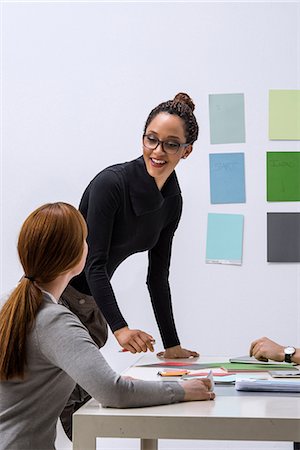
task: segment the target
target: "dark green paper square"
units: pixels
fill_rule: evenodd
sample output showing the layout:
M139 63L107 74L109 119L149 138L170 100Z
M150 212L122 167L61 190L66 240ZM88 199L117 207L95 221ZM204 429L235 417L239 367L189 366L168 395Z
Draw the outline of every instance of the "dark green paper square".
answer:
M300 152L267 152L267 201L300 201Z

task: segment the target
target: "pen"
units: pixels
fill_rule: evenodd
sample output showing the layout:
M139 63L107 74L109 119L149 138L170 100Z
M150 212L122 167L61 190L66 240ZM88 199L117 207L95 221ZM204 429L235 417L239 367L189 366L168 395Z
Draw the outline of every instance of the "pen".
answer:
M215 391L214 390L215 385L212 371L211 369L210 371L207 376L207 377L211 382L211 386L209 390L211 392Z

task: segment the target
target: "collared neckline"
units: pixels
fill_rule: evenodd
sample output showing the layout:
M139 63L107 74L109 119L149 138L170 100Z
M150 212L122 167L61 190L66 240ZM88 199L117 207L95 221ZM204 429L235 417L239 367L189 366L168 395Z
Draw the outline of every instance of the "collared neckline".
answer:
M142 156L128 164L127 168L129 177L129 191L133 209L136 215L139 216L152 212L161 208L164 203L166 198L178 195L181 193L180 188L175 171L173 171L160 191L157 186L154 178L148 174L143 156Z
M48 297L52 302L57 304L58 303L57 299L52 295L54 294L49 293L49 292L42 289L41 288L42 293L46 295L46 297Z

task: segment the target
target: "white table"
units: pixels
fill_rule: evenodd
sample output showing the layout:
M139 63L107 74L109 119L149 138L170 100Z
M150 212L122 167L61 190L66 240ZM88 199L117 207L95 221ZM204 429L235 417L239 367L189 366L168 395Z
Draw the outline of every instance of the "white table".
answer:
M271 441L293 441L300 442L300 394L266 393L252 393L236 392L234 386L216 386L216 397L215 401L189 402L169 405L141 408L122 409L102 408L95 400L91 400L73 415L73 450L96 450L96 437L127 438L141 438L141 450L158 450L158 439L236 440ZM143 368L132 366L123 374L138 378L149 380L157 379L157 368ZM151 362L160 362L151 355L146 355L137 363L144 364ZM217 358L201 357L197 362L227 361L225 357Z

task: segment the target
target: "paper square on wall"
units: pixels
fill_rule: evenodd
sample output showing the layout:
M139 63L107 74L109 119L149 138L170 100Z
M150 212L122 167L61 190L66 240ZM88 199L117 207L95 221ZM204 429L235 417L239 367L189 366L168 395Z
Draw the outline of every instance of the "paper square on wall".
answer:
M244 94L210 94L209 99L210 134L210 140L211 144L241 143L245 143L245 125L244 102Z
M244 157L244 153L222 153L218 154L209 154L210 170L210 195L212 204L239 203L245 203L245 178Z
M292 212L294 213L267 213L267 262L300 262L300 213Z
M300 152L267 152L267 201L300 201Z
M209 213L208 216L207 231L206 254L206 263L214 263L225 264L242 265L243 234L244 215L236 214L225 214Z
M300 90L269 90L269 140L300 140Z

